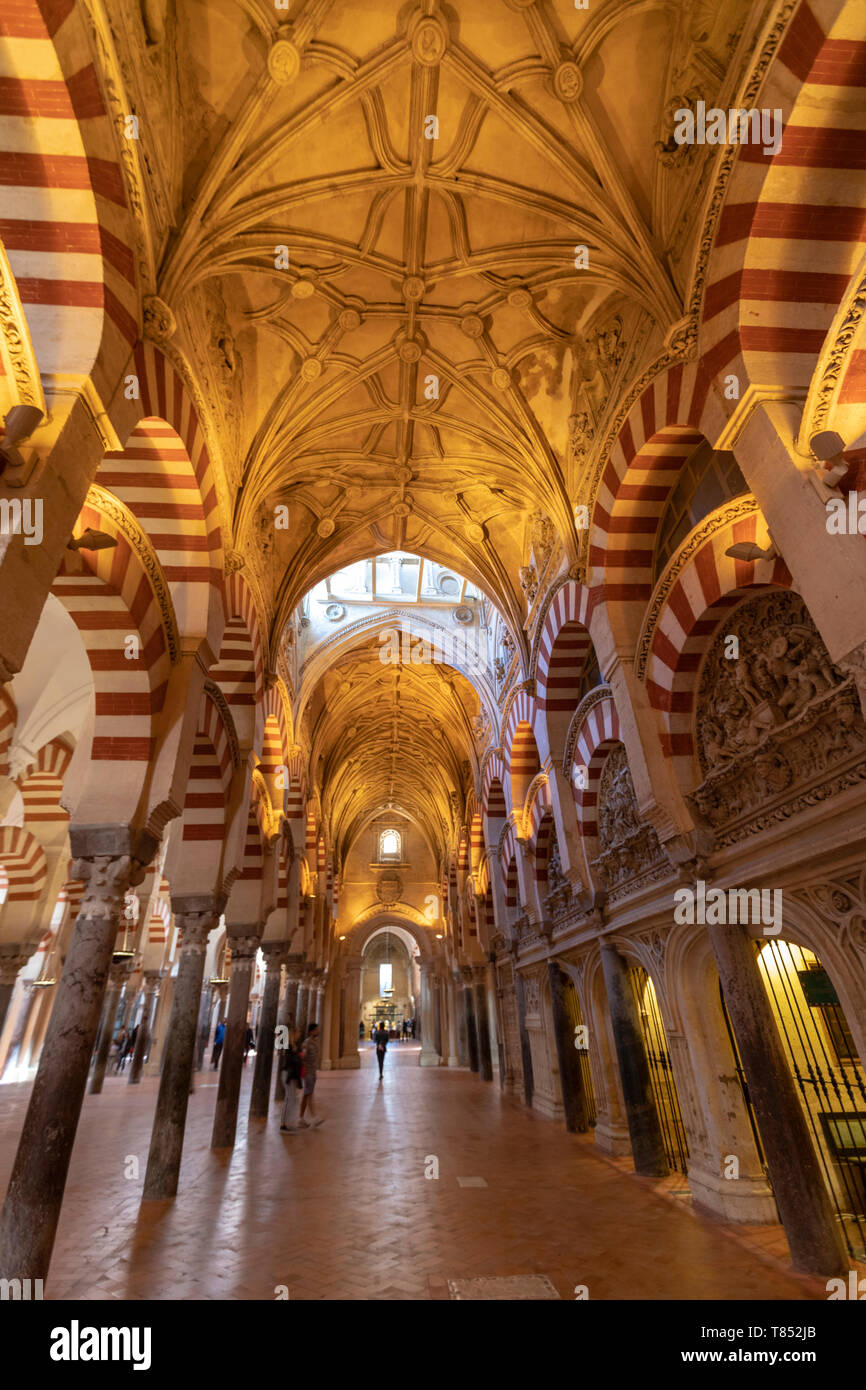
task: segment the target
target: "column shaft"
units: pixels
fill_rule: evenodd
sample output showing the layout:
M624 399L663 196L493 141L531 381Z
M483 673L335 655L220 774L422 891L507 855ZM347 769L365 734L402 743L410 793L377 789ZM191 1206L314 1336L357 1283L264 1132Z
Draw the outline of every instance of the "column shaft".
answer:
M653 1095L650 1075L642 1031L626 962L611 943L602 943L601 954L606 989L636 1172L646 1176L666 1176L669 1170L660 1123Z
M795 1268L812 1274L833 1275L845 1270L848 1264L823 1177L758 966L753 943L746 928L740 925L707 927L761 1135L775 1197Z
M115 973L113 968L110 974L103 1013L102 1029L89 1094L100 1094L102 1089L114 1033L114 1025L125 973Z
M493 1076L489 1021L489 1012L487 998L486 983L483 979L475 984L475 994L477 1018L476 1023L478 1034L478 1057L481 1077L486 1081L492 1081Z
M165 1046L143 1193L143 1200L161 1200L173 1198L177 1192L193 1066L198 1010L205 960L207 937L219 917L212 898L180 898L173 904L177 924L181 932L178 967Z
M570 1132L586 1132L588 1128L587 1106L578 1051L575 1047L575 1039L566 1001L567 979L556 962L548 960L548 970L553 1020L566 1129Z
M534 1079L531 1046L526 1025L526 1010L524 981L522 975L515 969L513 970L517 1008L525 1105L531 1108L534 1094Z
M241 935L230 934L232 953L232 969L228 1013L211 1143L211 1148L232 1148L235 1139L239 1095L243 1063L243 1056L253 964L260 940L259 931L248 929Z
M69 877L87 883L58 988L13 1167L0 1224L0 1278L46 1278L48 1270L109 970L126 891L141 866L126 853L73 860ZM103 844L110 840L110 828L100 829ZM73 828L70 833L73 841L87 833ZM128 846L130 832L123 828Z
M465 984L463 991L463 1009L465 1020L470 1070L477 1073L480 1071L479 1056L478 1035L476 1026L474 992L471 984Z
M285 955L285 947L282 943L275 947L270 945L265 947L266 975L260 1016L254 1072L249 1113L251 1117L268 1118L270 1085L273 1067L275 1035L282 965Z
M136 1038L129 1078L129 1084L139 1084L146 1054L148 1049L157 996L156 992L159 981L159 972L147 972L144 993L144 1004Z

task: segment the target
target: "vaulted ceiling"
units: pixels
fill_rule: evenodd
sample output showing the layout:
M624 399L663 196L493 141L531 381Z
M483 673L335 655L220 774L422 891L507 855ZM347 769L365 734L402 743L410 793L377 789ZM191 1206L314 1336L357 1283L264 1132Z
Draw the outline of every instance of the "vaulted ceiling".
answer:
M161 261L158 287L221 428L235 549L270 602L274 640L301 597L316 581L360 557L401 548L454 566L493 599L520 643L526 610L518 579L532 517L548 517L569 564L579 556L573 514L582 452L575 448L575 419L598 428L616 388L651 360L683 313L698 223L705 156L672 143L671 108L697 92L722 101L760 15L743 0L612 0L579 9L569 0L464 0L457 5L335 0L145 0L134 22L147 34L132 82L147 114L143 153L159 169ZM432 797L443 822L464 750L445 720L450 700L468 708L466 691L442 692L442 670L374 669L373 658L352 654L325 680L319 694L327 701L349 681L357 696L335 699L317 736L322 768L342 779L331 793L334 813L345 826L363 811L342 785L348 768L368 785L365 800ZM290 524L274 527L275 507L285 504ZM124 0L124 24L133 33L132 0Z

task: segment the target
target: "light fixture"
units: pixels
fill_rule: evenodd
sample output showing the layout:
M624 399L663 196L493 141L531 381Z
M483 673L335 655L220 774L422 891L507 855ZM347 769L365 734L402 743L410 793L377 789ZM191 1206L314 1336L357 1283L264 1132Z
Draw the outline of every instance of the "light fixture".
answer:
M439 933L436 934L436 939L439 940L443 939L443 934Z
M344 941L346 938L345 934L338 937L340 941Z

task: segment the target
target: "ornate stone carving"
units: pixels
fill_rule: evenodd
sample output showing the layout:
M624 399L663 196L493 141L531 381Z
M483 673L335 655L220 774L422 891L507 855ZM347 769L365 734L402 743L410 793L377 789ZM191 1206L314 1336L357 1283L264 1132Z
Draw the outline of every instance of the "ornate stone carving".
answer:
M717 636L705 658L699 682L697 735L698 753L702 771L707 773L745 752L753 753L765 742L768 732L798 718L813 701L842 684L844 677L833 664L801 598L789 592L777 592L754 599L739 608ZM725 652L729 637L736 637L740 656L730 659Z
M788 592L759 596L738 609L708 651L700 677L696 715L696 744L704 780L690 798L699 815L715 830L726 828L716 841L719 848L826 799L837 791L866 779L866 731L854 682L834 666L799 596ZM730 660L724 656L725 638L731 634L739 639L739 658Z
M46 408L39 371L26 320L19 296L15 279L4 249L0 242L0 357L14 381L19 403L35 406L44 412Z
M112 493L94 482L87 493L87 503L110 518L136 551L149 578L159 610L171 663L175 664L180 658L180 639L171 594L156 553L146 532L141 528L130 510Z
M831 920L838 929L841 944L866 958L866 868L846 878L795 890L789 896L806 904L821 922Z
M174 336L177 330L177 323L173 312L168 304L157 296L153 295L143 298L143 335L158 344L162 344Z
M403 882L401 877L395 870L387 870L379 875L376 887L377 898L383 905L389 906L394 904L401 900L403 889Z
M641 820L624 745L617 744L604 763L599 784L598 802L599 808L598 822L600 854L590 863L598 883L611 898L624 896L623 885L630 884L629 891L634 891L637 886L633 881L639 879L650 882L672 873L671 867L660 845L655 829Z
M521 588L528 605L530 608L534 602L538 591L538 581L536 571L534 566L529 565L519 569L518 576Z
M69 879L87 884L77 914L81 921L103 921L111 919L119 921L122 915L127 891L134 879L140 882L144 875L144 869L136 876L137 861L125 855L120 856L101 855L92 857L73 859L69 867Z
M678 578L693 556L708 538L733 523L759 511L758 502L749 495L733 500L721 508L695 529L662 576L654 592L646 613L637 648L635 672L639 679L644 680L649 655L658 620L666 601Z

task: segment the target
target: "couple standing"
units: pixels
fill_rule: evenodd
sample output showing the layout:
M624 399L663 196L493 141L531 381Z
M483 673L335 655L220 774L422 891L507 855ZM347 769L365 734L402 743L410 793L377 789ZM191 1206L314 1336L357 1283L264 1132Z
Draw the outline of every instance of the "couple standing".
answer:
M282 1072L285 1089L285 1101L281 1117L280 1133L293 1133L305 1128L313 1128L322 1123L322 1118L315 1115L313 1099L320 1057L320 1044L318 1023L312 1023L309 1028L308 1036L301 1047L301 1029L293 1028L290 1032L289 1041L282 1067ZM298 1113L298 1100L300 1095L300 1109ZM304 1118L308 1111L310 1118Z

